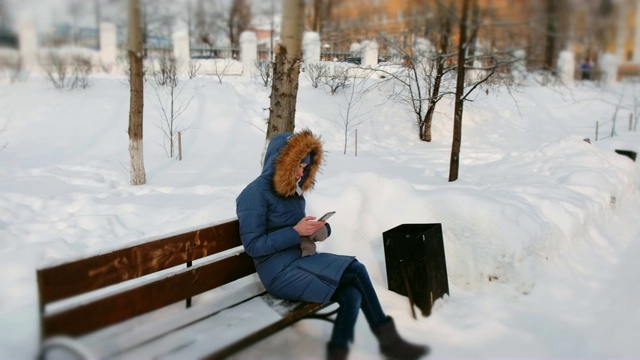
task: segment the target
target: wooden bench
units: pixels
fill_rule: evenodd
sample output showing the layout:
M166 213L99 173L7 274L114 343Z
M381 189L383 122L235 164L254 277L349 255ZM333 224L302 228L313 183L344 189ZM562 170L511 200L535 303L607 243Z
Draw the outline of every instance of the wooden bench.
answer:
M166 358L185 359L202 358L215 359L224 358L304 318L316 318L332 321L331 317L337 310L322 314L316 312L333 304L306 303L280 300L267 294L258 279L252 259L244 251L239 236L238 221L234 219L208 227L191 230L163 238L140 242L125 248L37 270L40 312L41 346L37 357L44 358L54 352L71 352L84 358Z
M634 64L621 64L618 66L617 73L617 80L619 81L626 78L635 78L640 77L640 65Z

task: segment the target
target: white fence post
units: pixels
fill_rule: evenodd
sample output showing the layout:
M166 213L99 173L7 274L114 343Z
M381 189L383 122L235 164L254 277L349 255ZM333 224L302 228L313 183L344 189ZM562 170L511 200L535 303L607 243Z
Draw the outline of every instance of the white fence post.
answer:
M512 65L511 71L513 78L517 81L523 81L526 77L526 71L527 73L526 64L526 53L524 49L518 49L513 52L513 57L514 55L515 60Z
M241 54L240 54L242 65L242 74L246 76L250 76L257 75L257 69L256 65L257 55L257 37L255 32L245 31L240 35Z
M316 32L305 32L303 39L303 61L306 63L312 62L316 62L320 61L321 43L319 34Z
M31 17L25 17L19 22L18 27L19 50L22 61L23 70L27 72L36 70L38 63L38 38L37 29L33 20Z
M640 62L640 25L639 27L637 23L633 32L634 43L633 52L633 62L638 63ZM634 16L636 20L640 19L640 6L636 5L635 8L635 12Z
M364 46L362 57L362 67L375 67L378 63L378 49L379 47L376 41L367 41L363 44Z
M359 43L351 43L349 48L350 56L362 56L362 45Z
M561 82L566 85L571 85L574 83L575 63L574 54L570 51L566 50L560 52L558 60L558 76Z
M185 30L181 30L176 32L172 35L173 47L173 51L174 57L176 61L177 70L179 74L184 74L188 71L191 59L190 55L189 36L188 32Z
M611 85L615 83L617 78L617 67L618 67L616 55L608 53L601 56L599 63L599 67L601 71L600 82L604 85Z
M116 65L117 53L117 32L115 24L104 22L100 24L99 35L100 43L100 47L99 51L100 59L104 68L110 69Z

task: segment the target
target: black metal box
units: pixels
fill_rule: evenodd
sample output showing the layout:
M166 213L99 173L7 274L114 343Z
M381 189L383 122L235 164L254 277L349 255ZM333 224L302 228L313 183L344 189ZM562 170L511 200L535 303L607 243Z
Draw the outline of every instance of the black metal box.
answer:
M432 306L435 300L449 293L444 247L441 224L403 224L383 232L383 238L388 286L389 290L409 297L411 305L416 304L421 310L424 317L430 315Z
M615 152L621 155L627 156L628 157L633 161L635 162L636 161L637 153L634 151L629 150L615 149Z

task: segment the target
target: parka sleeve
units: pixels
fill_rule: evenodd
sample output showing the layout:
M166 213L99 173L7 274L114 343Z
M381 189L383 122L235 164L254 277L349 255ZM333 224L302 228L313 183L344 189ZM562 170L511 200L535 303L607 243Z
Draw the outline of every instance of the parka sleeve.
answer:
M286 227L267 233L267 202L262 195L259 190L248 186L238 197L236 201L236 211L239 222L241 240L248 255L252 257L258 257L272 254L293 246L299 246L301 239L299 235L293 228L293 226Z

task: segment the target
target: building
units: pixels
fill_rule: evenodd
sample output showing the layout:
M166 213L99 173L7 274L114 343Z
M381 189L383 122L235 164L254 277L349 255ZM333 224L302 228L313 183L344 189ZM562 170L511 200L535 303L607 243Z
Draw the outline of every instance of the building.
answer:
M476 9L471 11L480 19L481 25L478 32L478 45L500 51L518 49L526 50L529 68L543 68L549 50L554 65L560 51L568 49L574 52L578 63L584 58L596 64L600 55L606 52L616 54L620 64L640 64L640 29L636 25L640 16L640 0L613 1L609 0L583 0L579 1L561 0L478 0ZM382 54L394 46L406 49L412 46L417 38L425 38L435 42L441 33L438 25L443 16L437 5L448 2L439 0L313 0L307 2L306 14L307 20L307 30L311 30L318 3L325 7L318 26L324 51L348 51L353 48L352 44L370 40L377 40ZM457 23L452 30L452 44L457 42ZM454 16L458 16L461 0L450 1L458 7Z

